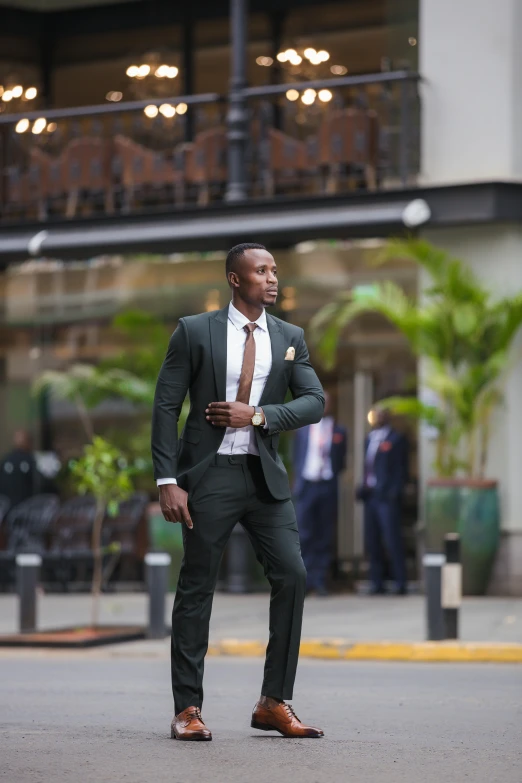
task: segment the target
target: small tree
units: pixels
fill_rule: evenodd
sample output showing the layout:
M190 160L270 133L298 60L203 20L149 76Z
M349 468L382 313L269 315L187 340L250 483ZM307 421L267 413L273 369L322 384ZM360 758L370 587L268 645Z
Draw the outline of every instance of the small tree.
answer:
M92 443L85 446L81 458L71 462L70 469L77 491L81 494L92 494L96 500L96 511L92 533L93 572L92 589L92 604L91 625L97 627L99 620L99 601L102 583L102 561L103 557L102 542L102 528L106 514L113 516L117 513L120 502L128 498L133 491L132 476L121 451L99 436L94 436Z

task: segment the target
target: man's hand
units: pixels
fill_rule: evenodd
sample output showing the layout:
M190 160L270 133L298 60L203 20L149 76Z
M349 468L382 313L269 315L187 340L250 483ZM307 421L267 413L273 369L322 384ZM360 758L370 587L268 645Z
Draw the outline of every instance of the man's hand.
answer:
M255 412L254 407L240 402L211 402L205 412L207 420L214 425L222 427L242 428L251 424L251 420Z
M186 524L189 529L193 529L193 524L188 509L188 493L176 484L166 484L159 487L159 498L161 510L165 520L175 523L181 522Z

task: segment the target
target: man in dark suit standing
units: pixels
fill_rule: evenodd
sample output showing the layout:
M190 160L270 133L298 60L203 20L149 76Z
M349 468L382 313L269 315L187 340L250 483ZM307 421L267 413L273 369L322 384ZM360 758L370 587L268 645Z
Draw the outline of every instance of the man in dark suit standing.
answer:
M287 474L277 451L279 433L319 421L324 413L323 389L310 363L302 329L266 314L265 308L276 303L278 283L275 259L261 244L247 243L234 247L227 256L226 272L233 299L223 310L182 318L170 341L157 383L152 426L152 452L162 511L166 520L183 523L184 552L172 617L171 666L175 713L170 736L185 740L209 740L213 737L201 718L203 672L213 595L222 553L237 521L243 523L271 585L270 631L261 696L253 712L251 726L263 730L275 730L288 737L322 737L323 731L303 725L284 699L291 699L299 652L306 574L300 551L298 531ZM178 441L177 422L187 391L190 397L190 410L184 430ZM294 399L284 404L288 388Z
M366 547L370 563L371 594L381 594L385 592L383 577L384 549L386 549L390 558L398 595L406 595L407 585L405 559L401 531L401 502L403 490L408 477L408 444L406 438L391 427L389 410L378 408L372 412L374 417L372 430L365 442L364 471L364 480L357 496L364 502L364 519Z
M294 496L303 558L307 572L307 588L314 591L320 596L327 596L326 581L332 555L333 538L338 505L338 480L340 472L345 469L347 444L346 430L335 422L331 409L331 400L329 394L325 392L325 407L324 416L320 422L298 429L294 439L293 464L295 477L294 482Z

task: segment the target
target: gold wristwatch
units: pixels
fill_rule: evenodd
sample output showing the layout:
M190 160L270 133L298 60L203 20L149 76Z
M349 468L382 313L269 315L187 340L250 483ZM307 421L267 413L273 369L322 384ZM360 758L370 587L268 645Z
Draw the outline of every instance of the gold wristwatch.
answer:
M259 426L263 424L264 418L261 408L253 406L255 412L251 419L252 424L255 426Z

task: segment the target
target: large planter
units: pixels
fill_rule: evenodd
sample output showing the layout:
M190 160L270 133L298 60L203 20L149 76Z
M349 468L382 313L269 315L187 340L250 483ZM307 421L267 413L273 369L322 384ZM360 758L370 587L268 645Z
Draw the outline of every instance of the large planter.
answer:
M499 542L500 522L498 491L497 482L480 480L450 479L435 479L428 482L426 497L425 519L426 523L426 548L428 552L443 552L444 544L444 534L449 533L459 533L461 540L461 553L463 568L463 590L465 595L482 595L486 592Z

